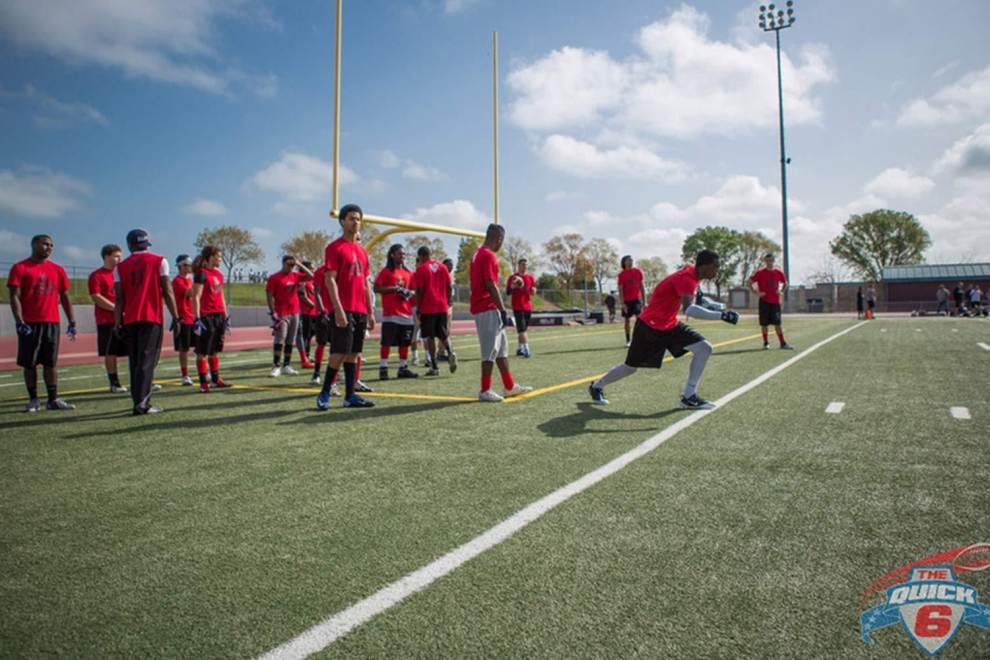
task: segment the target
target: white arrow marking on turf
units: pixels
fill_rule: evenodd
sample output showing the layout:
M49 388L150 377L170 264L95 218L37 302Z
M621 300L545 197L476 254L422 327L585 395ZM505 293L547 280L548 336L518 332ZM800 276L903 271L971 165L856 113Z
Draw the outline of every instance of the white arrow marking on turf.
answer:
M965 420L972 419L968 408L964 407L951 407L950 410L951 415L956 419Z
M261 659L304 658L322 650L344 635L394 606L470 560L504 541L560 504L577 495L654 450L675 435L776 375L826 344L864 325L864 321L828 337L717 400L715 409L697 411L681 419L636 447L571 483L528 505L511 516L468 542L322 621L299 635L263 655Z
M845 406L845 402L830 402L826 408L825 412L832 414L837 414L841 412Z

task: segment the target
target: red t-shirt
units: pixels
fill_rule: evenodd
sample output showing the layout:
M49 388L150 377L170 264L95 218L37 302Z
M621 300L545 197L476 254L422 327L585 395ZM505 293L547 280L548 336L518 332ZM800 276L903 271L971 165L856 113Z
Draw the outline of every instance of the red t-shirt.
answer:
M412 285L417 291L422 290L422 299L418 310L420 314L446 314L449 308L448 291L453 282L450 272L438 261L431 259L418 267L413 277Z
M124 302L124 321L125 325L141 322L163 324L163 296L161 277L169 275L167 262L162 256L145 251L133 253L117 265L115 280L120 284Z
M69 280L63 268L50 260L36 262L29 258L17 263L11 268L7 283L7 287L20 287L22 316L22 321L28 323L60 323L59 305L59 293L69 290Z
M299 297L301 311L304 316L309 316L314 317L319 315L315 302L315 288L314 279L303 274L300 279L304 278L303 285L300 289L300 293L305 292L305 296L301 295Z
M511 283L514 277L519 277L523 279L523 286L518 288L511 288L511 304L514 311L532 311L532 295L535 289L535 280L529 272L524 274L516 273L509 277L508 282Z
M180 276L173 279L172 286L176 305L179 316L179 322L184 325L190 325L194 323L192 303L192 298L186 294L192 287L193 281L191 276Z
M271 293L273 297L273 307L276 314L283 316L296 314L300 313L300 303L298 293L302 274L298 272L283 273L279 271L269 277L266 286L266 292Z
M222 273L217 269L204 267L199 273L194 274L194 283L203 285L200 298L200 316L218 313L225 314L226 310L223 298L223 289L224 279Z
M116 302L116 295L114 287L114 273L113 269L108 269L104 267L100 267L89 275L88 282L88 290L91 295L101 295L112 303ZM94 304L95 310L95 321L97 325L103 325L115 323L114 311L104 309L99 306Z
M322 302L325 313L333 314L333 309L326 282L326 275L327 269L325 265L320 265L314 273L314 288L319 286L319 297Z
M414 302L412 298L406 300L394 292L381 294L382 304L382 313L383 317L399 316L404 317L411 317ZM398 268L393 271L388 268L383 268L373 283L379 287L386 288L396 286L411 288L414 277L412 273L402 268Z
M657 285L651 295L648 303L638 319L654 329L662 331L673 328L678 324L677 316L681 309L681 300L683 295L694 295L699 285L694 265L688 265L665 278Z
M620 271L617 281L622 293L622 298L624 302L640 301L643 278L643 272L639 269L634 267Z
M475 315L490 310L494 310L498 308L490 293L486 284L487 281L494 281L497 287L499 280L499 268L497 256L488 248L482 245L473 256L470 265L470 312Z
M340 303L345 312L368 314L367 278L369 271L369 262L366 250L358 242L349 242L343 238L339 238L328 245L325 251L325 264L328 271L336 272L336 281Z
M780 283L786 284L787 282L785 275L782 270L775 268L773 269L761 268L754 273L750 278L750 282L756 282L759 291L766 293L761 299L773 305L781 303L778 287Z

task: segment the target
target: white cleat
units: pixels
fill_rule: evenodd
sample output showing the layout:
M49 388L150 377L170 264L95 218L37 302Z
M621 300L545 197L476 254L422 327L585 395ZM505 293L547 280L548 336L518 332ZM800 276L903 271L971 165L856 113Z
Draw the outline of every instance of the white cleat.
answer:
M311 378L310 383L312 385L320 385L322 381L320 375L315 375Z
M282 374L282 370L280 367L276 366L277 367L273 367L270 373L270 377L275 378L279 378Z
M499 402L503 401L503 397L491 389L484 391L479 393L479 401L486 402Z
M159 391L162 389L162 385L157 383L153 383L152 387L152 391L155 392Z
M193 379L189 376L184 376L181 380L181 385L184 386L190 386L194 385L194 383Z
M41 410L41 403L39 399L31 399L25 408L25 412L32 413L37 412Z
M533 391L533 387L521 385L516 383L511 390L507 390L504 394L504 398L508 398L517 396Z
M332 383L330 391L330 397L340 397L341 393L337 383Z
M631 347L631 341L627 341L628 342L624 345L628 348Z
M111 393L116 394L121 394L129 392L126 387L117 385L113 385L110 389Z
M298 372L294 368L288 365L282 367L281 373L284 375L298 375Z

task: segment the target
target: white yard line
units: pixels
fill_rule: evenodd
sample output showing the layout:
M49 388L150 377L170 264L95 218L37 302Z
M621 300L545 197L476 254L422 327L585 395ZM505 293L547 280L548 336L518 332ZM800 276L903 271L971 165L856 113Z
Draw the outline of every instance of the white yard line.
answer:
M881 327L880 332L887 332L887 329L886 328L882 328Z
M982 342L978 342L977 345L981 348L987 351L990 351L990 346L986 343Z
M719 399L714 410L697 411L683 418L619 457L527 506L470 541L432 562L386 586L368 597L329 617L292 639L263 655L262 659L303 658L320 651L350 631L389 609L480 554L504 541L560 504L575 496L654 450L675 435L768 380L821 347L861 326L866 322L860 322L821 341Z
M833 414L837 414L841 412L845 406L845 402L832 402L828 404L825 410L826 413Z
M970 420L971 416L968 407L950 407L950 413L953 418L961 420Z

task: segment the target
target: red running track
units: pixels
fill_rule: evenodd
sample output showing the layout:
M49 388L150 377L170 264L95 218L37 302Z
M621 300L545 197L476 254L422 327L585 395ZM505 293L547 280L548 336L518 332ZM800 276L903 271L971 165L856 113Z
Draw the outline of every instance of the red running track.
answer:
M60 345L59 366L67 366L102 363L104 359L97 356L97 342L95 333L78 334L76 342L71 342L63 334ZM233 351L270 348L272 344L271 330L266 326L255 327L235 328L225 341L225 351ZM2 336L0 340L0 371L17 370L16 359L17 336ZM475 328L473 320L454 320L452 327L452 335L474 334ZM163 348L162 357L173 357L177 354L172 348L171 334L166 332ZM372 335L373 340L378 338L378 324Z

